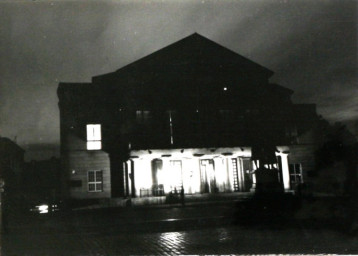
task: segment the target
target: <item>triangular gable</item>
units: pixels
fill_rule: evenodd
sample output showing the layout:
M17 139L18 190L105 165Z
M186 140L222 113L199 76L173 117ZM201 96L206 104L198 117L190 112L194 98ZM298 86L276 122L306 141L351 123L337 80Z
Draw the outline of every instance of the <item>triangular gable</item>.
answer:
M92 82L123 77L136 73L135 74L146 72L158 73L173 71L186 74L191 71L194 72L199 69L208 69L208 73L212 70L221 70L224 72L227 70L234 71L242 74L253 75L259 74L267 79L273 75L272 71L234 52L225 47L218 44L196 33L195 33L163 48L136 61L121 68L114 72L94 77Z

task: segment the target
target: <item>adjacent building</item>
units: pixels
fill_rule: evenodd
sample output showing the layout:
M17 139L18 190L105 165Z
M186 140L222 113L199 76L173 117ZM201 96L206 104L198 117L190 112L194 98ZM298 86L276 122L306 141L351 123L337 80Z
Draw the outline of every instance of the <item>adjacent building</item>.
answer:
M42 202L46 202L57 201L61 196L61 166L60 159L54 157L44 160L33 160L30 162L25 163L25 172L22 177L24 197L31 203L35 201L37 203Z
M21 178L23 174L24 162L24 155L25 151L18 145L13 141L8 138L0 137L0 178L5 184L6 192L13 194L21 189Z
M318 119L314 104L293 104L291 100L293 90L268 82L274 73L270 70L196 33L185 38L111 73L93 77L91 83L60 83L58 89L60 114L61 156L64 179L63 185L68 197L77 199L135 197L158 197L184 190L184 194L224 193L255 191L255 170L261 165L279 170L277 178L284 191L292 191L306 179L306 174L314 169L315 126ZM264 162L257 160L268 158Z

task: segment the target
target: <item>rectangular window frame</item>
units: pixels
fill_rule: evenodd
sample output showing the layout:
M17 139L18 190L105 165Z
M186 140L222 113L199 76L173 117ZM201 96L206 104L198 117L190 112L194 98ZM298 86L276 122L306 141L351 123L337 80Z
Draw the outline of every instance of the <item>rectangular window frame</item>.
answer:
M87 124L86 127L86 132L87 146L87 150L101 150L102 148L102 143L101 124Z
M290 183L294 185L295 185L303 183L302 168L302 164L300 163L290 163L289 165L289 169Z
M99 192L103 192L103 171L101 170L91 170L87 172L87 191L91 193ZM90 175L93 174L92 176ZM93 176L93 180L92 178Z
M152 116L151 116L152 114L150 110L136 110L136 122L139 124L148 124L150 121Z

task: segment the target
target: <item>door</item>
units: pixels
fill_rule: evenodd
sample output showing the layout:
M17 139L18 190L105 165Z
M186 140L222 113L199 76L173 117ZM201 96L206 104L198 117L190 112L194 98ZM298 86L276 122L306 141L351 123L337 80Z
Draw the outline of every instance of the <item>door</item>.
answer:
M170 185L172 190L175 191L175 190L179 192L182 188L183 183L182 182L182 164L181 160L171 160L170 163L171 168L170 173Z
M200 160L201 178L201 192L204 193L212 193L217 192L217 189L215 175L214 163L212 159L207 159L205 160Z
M157 196L162 196L164 193L164 191L161 177L160 177L162 173L163 163L161 159L156 159L152 160L152 195Z
M250 191L251 188L253 184L252 173L253 169L252 165L252 161L248 158L241 158L241 167L240 169L242 181L241 179L242 189L241 191L245 192Z

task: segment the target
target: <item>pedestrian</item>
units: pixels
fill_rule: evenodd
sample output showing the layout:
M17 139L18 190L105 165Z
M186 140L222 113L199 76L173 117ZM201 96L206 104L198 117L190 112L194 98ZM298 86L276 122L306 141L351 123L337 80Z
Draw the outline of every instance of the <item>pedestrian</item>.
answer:
M184 188L182 185L180 194L181 202L182 206L185 206L184 189Z

